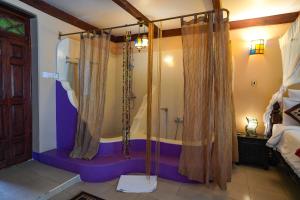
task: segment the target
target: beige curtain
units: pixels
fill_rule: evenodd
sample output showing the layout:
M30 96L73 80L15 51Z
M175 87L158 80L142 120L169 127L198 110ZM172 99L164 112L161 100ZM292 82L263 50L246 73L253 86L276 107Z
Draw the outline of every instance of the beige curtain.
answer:
M79 71L78 112L77 131L73 150L70 154L70 157L74 158L91 159L97 154L99 146L99 141L101 134L101 129L104 115L105 93L106 85L107 69L109 54L110 38L110 34L103 33L100 35L96 35L88 34L81 37L80 50Z
M220 15L220 21L215 15L211 13L202 18L200 18L187 22L182 21L182 34L183 52L184 74L184 111L183 136L183 143L180 161L179 172L192 180L208 183L212 180L218 184L222 189L226 189L226 182L230 180L231 176L233 148L232 144L235 140L233 136L234 132L234 112L232 90L232 76L231 61L229 43L229 24Z

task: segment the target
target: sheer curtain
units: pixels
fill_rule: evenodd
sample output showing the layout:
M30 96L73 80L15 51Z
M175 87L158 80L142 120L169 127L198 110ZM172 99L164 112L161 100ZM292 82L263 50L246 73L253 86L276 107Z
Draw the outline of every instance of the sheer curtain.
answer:
M99 146L99 139L101 135L101 130L104 114L105 95L107 72L107 68L109 55L110 39L110 34L102 33L101 35L95 34L96 35L88 34L81 37L80 50L78 93L78 107L77 130L73 151L70 153L70 157L74 158L91 159L97 154Z
M214 14L210 13L204 17L187 22L182 21L183 67L184 65L184 112L183 135L183 145L180 159L179 172L189 178L189 179L207 183L211 180L215 181L221 188L226 189L226 181L230 181L232 164L232 153L237 151L232 146L235 137L234 130L235 126L233 100L232 93L232 79L231 58L229 44L229 23L222 18L216 18Z
M298 17L295 22L291 25L287 32L281 37L279 41L282 57L282 61L283 75L282 84L278 91L273 95L266 110L264 114L265 134L269 134L271 130L271 126L270 122L271 114L273 108L273 104L277 102L282 102L282 97L288 86L295 84L300 83L300 17Z

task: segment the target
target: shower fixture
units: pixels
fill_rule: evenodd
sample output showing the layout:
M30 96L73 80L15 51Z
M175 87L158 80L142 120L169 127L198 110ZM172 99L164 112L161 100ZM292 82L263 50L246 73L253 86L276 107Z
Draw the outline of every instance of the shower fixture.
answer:
M177 138L178 133L179 125L183 123L183 118L177 117L176 117L174 121L176 124L175 141Z
M133 62L133 50L131 42L131 33L130 31L126 31L125 37L125 41L126 41L123 45L123 67L122 65L123 72L122 93L122 131L123 147L122 145L123 151L123 153L128 159L129 155L130 138L131 118L131 112L134 106L134 100L136 97L134 94L132 87L133 85L133 71L134 67Z
M78 64L79 62L79 58L72 58L68 56L66 56L66 63L73 64Z

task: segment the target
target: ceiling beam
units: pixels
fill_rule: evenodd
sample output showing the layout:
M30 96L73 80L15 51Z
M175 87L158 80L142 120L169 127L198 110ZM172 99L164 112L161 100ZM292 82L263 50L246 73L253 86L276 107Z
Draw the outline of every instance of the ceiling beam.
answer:
M230 24L230 28L231 30L256 26L262 26L280 24L286 23L290 23L296 20L300 13L300 12L292 12L294 13L289 13L265 17L249 19L229 22ZM177 28L175 29L163 30L163 34L162 32L163 37L181 36L181 28ZM122 42L124 41L124 37L122 36L117 36L114 38L114 42Z
M139 21L143 21L147 23L144 25L148 26L148 23L152 21L151 20L147 18L147 17L131 4L126 0L111 0L114 2L127 12L137 19ZM159 30L157 26L155 24L154 27L154 35L157 35L158 30Z
M126 0L111 0L114 2L127 12L137 19L137 20L146 22L147 23L151 22L150 21L149 19L138 10L131 4Z
M51 5L44 1L40 0L20 0L20 1L29 5L37 9L54 17L66 22L79 28L85 30L97 30L98 28L73 16Z
M52 16L75 26L84 30L95 30L99 29L99 28L81 20L53 6L43 1L39 0L19 0L35 8ZM300 12L294 12L292 13L288 13L270 16L250 19L234 21L230 22L230 30L236 29L245 28L253 26L261 26L279 24L286 23L290 23L296 20L300 13ZM126 11L139 20L143 20L147 22L151 21L141 13L134 7L130 3L125 0L111 0L113 1L123 8L122 6L126 7ZM163 32L163 37L177 36L181 35L181 28L165 30ZM113 36L112 34L111 41L116 42L123 42L124 38L123 36ZM220 0L212 0L212 2L219 1L220 3Z
M296 20L299 15L300 12L294 12L292 13L288 13L270 16L257 18L243 20L235 21L231 21L230 24L230 29L236 29L249 27L253 26L257 26L272 25L277 24L290 23Z

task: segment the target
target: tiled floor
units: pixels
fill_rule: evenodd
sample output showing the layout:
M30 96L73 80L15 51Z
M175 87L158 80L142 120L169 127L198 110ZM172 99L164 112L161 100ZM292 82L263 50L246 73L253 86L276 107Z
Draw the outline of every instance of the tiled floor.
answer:
M185 200L300 200L300 186L295 185L285 174L274 168L267 171L262 169L243 166L238 166L234 168L232 182L228 184L228 191L222 191L212 184L208 186L197 184L187 184L179 183L163 179L159 179L157 192L145 194L128 194L115 191L117 184L117 179L115 180L103 183L90 183L80 182L74 185L62 192L52 198L52 200L65 200L69 199L77 194L81 191L85 191L107 200Z
M73 179L77 177L80 178L76 174L66 171L49 166L32 160L11 167L0 170L0 200L29 200L44 199L48 197L50 192L55 190L57 188L63 188L65 183Z
M154 193L140 194L128 194L115 191L118 179L103 183L91 183L79 182L59 193L51 198L53 200L69 200L80 192L85 191L107 200L199 200L300 200L300 186L293 183L290 178L276 168L265 170L252 167L236 166L233 171L232 182L228 184L228 191L222 191L216 186L212 184L208 186L197 184L185 184L171 181L159 178L158 184L158 188ZM76 174L45 165L35 161L30 161L6 169L0 170L0 200L27 200L46 199L44 194L76 176Z

